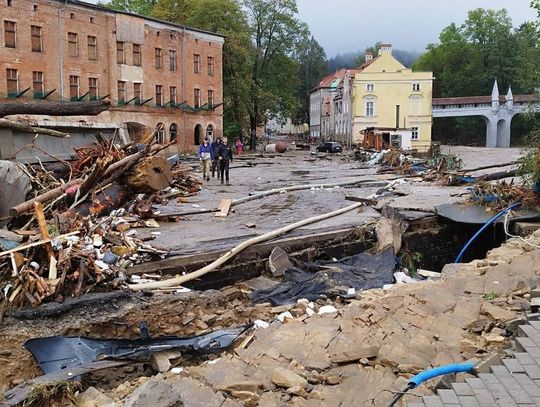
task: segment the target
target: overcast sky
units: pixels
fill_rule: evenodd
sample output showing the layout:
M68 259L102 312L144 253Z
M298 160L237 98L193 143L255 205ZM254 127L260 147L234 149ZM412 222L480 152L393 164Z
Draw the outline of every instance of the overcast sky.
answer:
M428 43L437 42L439 33L452 22L459 24L465 21L468 11L479 7L496 9L507 8L515 26L534 18L536 14L529 6L530 0L360 0L297 0L299 8L300 18L308 24L314 36L325 49L329 57L333 57L336 53L361 50L378 41L393 43L395 49L401 49L423 51Z
M329 58L339 53L362 50L378 41L389 42L397 49L423 51L428 43L437 42L439 34L443 28L453 22L460 24L465 20L469 10L480 7L496 9L507 8L515 26L535 18L536 12L529 7L530 0L297 0L301 20L307 22L316 39L325 49ZM95 4L97 0L85 0Z

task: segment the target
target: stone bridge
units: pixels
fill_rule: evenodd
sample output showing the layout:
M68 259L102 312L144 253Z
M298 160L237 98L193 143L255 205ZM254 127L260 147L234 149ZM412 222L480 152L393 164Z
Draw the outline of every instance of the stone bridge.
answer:
M537 95L513 95L510 87L506 96L500 96L497 81L495 81L491 97L487 96L458 97L450 98L433 98L433 118L451 117L482 116L486 122L486 147L509 147L511 136L511 122L514 115L528 111L540 111L540 97Z

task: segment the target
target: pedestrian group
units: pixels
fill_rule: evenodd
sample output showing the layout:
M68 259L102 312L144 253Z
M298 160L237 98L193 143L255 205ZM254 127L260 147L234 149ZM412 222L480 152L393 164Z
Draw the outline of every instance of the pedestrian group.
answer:
M205 137L202 144L199 146L198 155L202 165L203 179L209 182L211 173L214 179L216 172L218 178L222 184L230 185L229 174L229 169L230 165L233 161L233 148L229 145L227 137L222 138L217 138L212 144L207 136ZM237 155L241 155L243 150L243 143L239 138L235 145Z

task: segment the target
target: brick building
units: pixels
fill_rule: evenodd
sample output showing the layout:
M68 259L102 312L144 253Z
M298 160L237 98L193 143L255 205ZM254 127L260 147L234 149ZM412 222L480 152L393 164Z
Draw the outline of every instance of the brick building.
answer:
M222 54L223 36L129 13L110 10L100 6L72 0L0 0L0 98L76 101L110 98L113 105L111 109L96 116L47 118L59 121L85 121L89 123L112 123L127 124L131 136L136 140L139 129L163 127L164 131L159 133L160 142L177 139L179 151L192 151L201 141L205 134L215 137L222 134L223 120Z

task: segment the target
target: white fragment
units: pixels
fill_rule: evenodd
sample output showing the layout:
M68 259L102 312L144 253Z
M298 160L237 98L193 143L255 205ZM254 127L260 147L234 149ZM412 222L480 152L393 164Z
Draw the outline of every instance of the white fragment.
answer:
M270 325L268 322L260 320L255 320L254 323L254 327L257 329L267 329L271 326Z
M108 265L104 262L101 260L95 260L94 263L101 271L109 270L109 265Z
M315 311L314 310L310 308L306 308L306 314L310 317L314 315L315 313Z
M93 237L93 246L98 248L102 246L103 244L103 238L102 236L98 234L94 234Z
M183 368L179 367L174 367L176 368L172 368L170 372L174 374L179 374L183 372L184 370Z
M174 292L174 294L177 294L188 293L192 291L191 289L184 287L183 287L176 289Z
M418 282L403 272L397 272L393 274L397 284L412 284Z
M137 231L132 229L128 230L125 234L127 236L132 236L137 234Z
M389 290L395 287L395 284L386 284L382 286L383 290Z
M30 264L30 266L36 270L37 270L41 267L40 266L37 262L33 261Z
M161 232L151 232L151 235L158 236L162 234Z
M350 295L355 295L356 293L356 289L354 288L350 288L347 290L347 294Z
M201 206L197 204L195 204L191 205L195 208L199 208Z
M315 308L315 304L313 302L309 302L308 305L309 308L313 309Z
M208 363L207 361L208 365L213 365L217 364L220 359L220 358L217 359L208 361Z
M326 314L337 313L337 309L333 306L331 305L327 305L325 306L320 307L318 313L320 315Z
M293 318L292 314L288 311L282 313L277 316L277 320L281 322L281 323L285 323L285 319L293 319Z

